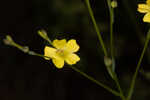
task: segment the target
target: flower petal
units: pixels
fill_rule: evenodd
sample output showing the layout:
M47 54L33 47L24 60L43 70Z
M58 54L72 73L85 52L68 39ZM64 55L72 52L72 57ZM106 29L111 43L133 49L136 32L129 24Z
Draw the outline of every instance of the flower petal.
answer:
M58 69L63 68L64 64L64 60L60 58L53 58L52 61L54 64Z
M66 39L58 40L57 39L52 42L54 43L52 43L55 48L59 49L63 48L66 44Z
M73 65L71 64L76 64L79 60L80 62L80 57L78 55L74 54L71 54L67 56L65 60L68 64Z
M147 0L146 3L146 4L150 6L150 0Z
M49 59L55 57L56 53L56 49L54 48L50 48L52 47L45 46L44 51L44 56L48 56L44 58L47 60L51 60ZM49 57L51 58L46 58Z
M143 19L144 22L150 22L150 13L149 13L145 14L145 15Z
M77 52L78 51L80 47L79 46L76 42L76 40L72 39L70 40L69 40L66 46L66 49L71 52Z
M138 9L137 10L141 13L145 13L150 12L150 6L149 6L146 4L138 4Z

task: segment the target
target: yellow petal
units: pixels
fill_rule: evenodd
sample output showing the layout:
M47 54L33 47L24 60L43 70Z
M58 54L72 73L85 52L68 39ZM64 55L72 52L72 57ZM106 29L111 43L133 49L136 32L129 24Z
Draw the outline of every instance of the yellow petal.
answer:
M150 6L150 0L147 0L146 3L146 4Z
M63 48L66 44L66 40L65 39L59 40L55 39L57 40L54 40L52 44L53 44L53 46L57 48L58 49L59 49Z
M145 15L143 19L144 22L149 22L150 24L150 13L149 13L145 14Z
M78 51L80 47L79 46L76 42L76 40L72 39L70 40L69 40L66 46L66 49L71 52L77 52Z
M145 4L138 4L138 9L137 10L141 13L145 13L150 12L150 6L149 6Z
M71 54L67 56L65 60L68 64L73 65L71 64L76 64L79 60L80 62L80 57L78 55L74 54Z
M54 64L58 69L63 68L64 64L64 60L60 58L55 58L53 59L52 60L52 61Z
M50 48L52 47L45 46L44 51L44 56L48 56L44 58L47 60L51 60L49 59L55 57L56 53L56 49L54 48ZM46 58L49 57L51 58Z

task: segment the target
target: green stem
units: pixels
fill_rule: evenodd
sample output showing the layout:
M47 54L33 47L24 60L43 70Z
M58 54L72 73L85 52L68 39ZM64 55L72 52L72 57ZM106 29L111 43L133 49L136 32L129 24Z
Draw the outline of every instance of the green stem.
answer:
M112 59L114 59L114 51L113 48L114 50L113 45L113 31L114 17L114 10L111 6L111 0L107 0L108 8L109 8L110 20L110 41L111 55ZM120 93L122 100L125 100L125 97L121 88L117 77L115 73L112 75L114 76L114 80L117 86L119 91L120 91Z
M122 100L126 100L126 99L121 88L117 77L115 73L113 76L114 76L114 80L117 86L120 93L120 95L122 99Z
M70 66L72 67L71 68L75 71L79 73L88 79L100 86L104 88L108 91L115 95L116 96L120 96L121 98L121 95L117 92L114 90L113 90L109 87L96 80L92 77L81 71L75 67Z
M117 96L123 97L121 96L123 95L121 95L117 92L114 90L113 90L107 86L94 79L94 78L90 76L85 73L74 67L70 67L77 72L78 72L85 77L98 85L104 88L113 94ZM32 51L29 51L28 54L31 55L42 57L46 57L49 58L49 57L36 53Z
M141 63L145 53L148 46L148 45L150 38L150 29L148 32L146 41L142 52L139 60L134 74L131 82L130 88L128 93L127 100L130 100L132 96L134 90L136 78L138 74L139 69L141 65Z
M30 55L37 56L44 58L47 58L52 59L50 57L42 55L42 54L37 53L33 51L28 51L30 52L26 52Z
M50 58L50 57L42 55L43 54L39 54L33 51L32 51L28 50L30 51L24 52L30 55L37 56L44 58ZM14 42L13 41L12 45L22 51L23 51L23 49L24 47Z
M93 12L91 8L91 6L89 2L89 0L85 0L85 2L86 4L91 18L95 29L100 43L103 49L104 55L107 56L108 56L107 50L106 50L102 37L100 33L100 31L95 20Z
M111 1L109 0L107 0L108 8L109 8L110 20L110 43L111 53L112 59L114 57L113 44L113 31L114 17L114 10L111 6Z
M24 47L14 42L12 42L12 45L16 47L21 50L21 49Z
M114 53L113 42L113 29L114 17L114 13L113 9L114 8L110 9L110 41L111 53L112 59L114 57Z

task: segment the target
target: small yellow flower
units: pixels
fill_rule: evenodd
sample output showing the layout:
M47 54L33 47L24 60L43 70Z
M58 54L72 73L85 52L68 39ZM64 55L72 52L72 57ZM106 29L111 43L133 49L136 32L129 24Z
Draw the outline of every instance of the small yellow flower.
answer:
M143 21L146 22L150 22L150 0L147 0L146 3L147 4L138 4L138 9L137 10L141 13L146 13L144 16Z
M50 58L51 58L53 63L54 63L57 68L63 68L64 64L64 62L65 62L70 65L75 64L80 60L80 57L74 53L78 51L80 47L79 46L76 42L76 40L72 39L67 42L66 41L65 39L59 40L57 40L57 39L53 41L52 44L54 47L53 49L53 47L45 46L44 51L44 56L51 57L49 58L47 58L45 57L46 60L50 60Z

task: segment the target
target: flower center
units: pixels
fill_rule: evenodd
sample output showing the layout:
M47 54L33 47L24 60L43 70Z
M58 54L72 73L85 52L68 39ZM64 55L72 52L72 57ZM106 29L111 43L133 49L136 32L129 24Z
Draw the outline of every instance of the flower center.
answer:
M64 49L57 49L56 54L61 57L64 58L70 53L66 50Z

